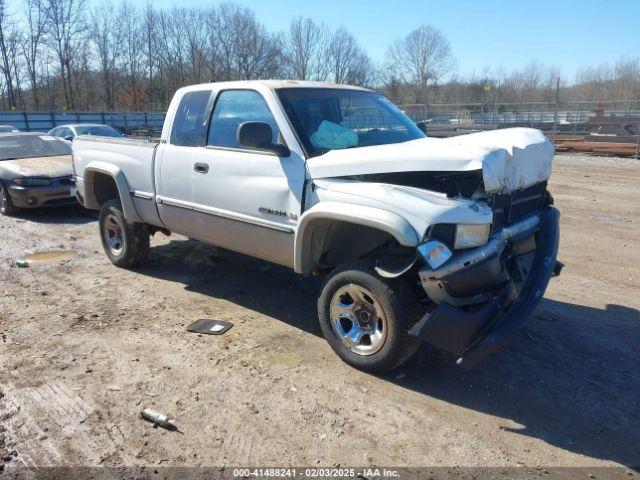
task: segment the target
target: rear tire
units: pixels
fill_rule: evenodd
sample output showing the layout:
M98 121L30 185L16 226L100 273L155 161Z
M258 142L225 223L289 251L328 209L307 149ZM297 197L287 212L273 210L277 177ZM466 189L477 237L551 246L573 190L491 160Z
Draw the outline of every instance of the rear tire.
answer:
M13 202L6 188L2 182L0 182L0 214L10 216L16 213L17 209L13 204Z
M358 261L336 268L325 280L318 302L318 311L321 328L326 339L333 350L341 359L350 365L361 370L373 373L383 373L399 367L415 354L421 342L407 332L420 319L422 309L418 297L404 280L381 278L375 271L373 261Z
M124 268L129 268L138 266L144 262L148 256L150 235L147 224L137 223L133 224L127 223L119 200L111 200L104 203L100 209L99 220L100 235L104 251L111 262L116 266Z

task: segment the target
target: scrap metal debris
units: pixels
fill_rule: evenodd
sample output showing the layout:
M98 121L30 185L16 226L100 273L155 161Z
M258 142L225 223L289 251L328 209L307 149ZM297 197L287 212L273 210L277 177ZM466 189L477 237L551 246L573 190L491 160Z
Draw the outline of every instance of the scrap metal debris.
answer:
M141 412L141 417L146 420L160 427L173 431L178 431L178 427L176 425L174 420L169 418L168 416L152 409L148 408L144 408Z
M230 322L216 320L204 319L199 319L191 324L187 327L187 331L195 333L209 334L214 335L219 335L223 334L229 330L234 325Z

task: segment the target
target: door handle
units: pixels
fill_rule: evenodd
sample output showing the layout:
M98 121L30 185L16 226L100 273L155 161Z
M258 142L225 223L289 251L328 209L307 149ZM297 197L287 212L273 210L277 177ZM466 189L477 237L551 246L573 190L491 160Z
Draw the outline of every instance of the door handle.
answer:
M199 173L204 174L208 173L209 169L209 165L205 163L201 163L199 162L194 164L194 168L195 172Z

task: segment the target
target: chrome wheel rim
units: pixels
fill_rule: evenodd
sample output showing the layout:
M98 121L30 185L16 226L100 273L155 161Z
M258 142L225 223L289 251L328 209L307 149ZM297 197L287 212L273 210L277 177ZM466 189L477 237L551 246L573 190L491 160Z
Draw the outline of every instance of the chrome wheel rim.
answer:
M331 321L334 332L341 343L354 353L365 356L374 354L380 350L384 344L387 336L387 319L380 303L375 295L364 287L353 284L348 284L338 289L332 297L330 308Z
M103 227L103 236L107 247L111 254L118 257L122 252L124 247L124 227L120 221L115 215L107 214L104 220Z

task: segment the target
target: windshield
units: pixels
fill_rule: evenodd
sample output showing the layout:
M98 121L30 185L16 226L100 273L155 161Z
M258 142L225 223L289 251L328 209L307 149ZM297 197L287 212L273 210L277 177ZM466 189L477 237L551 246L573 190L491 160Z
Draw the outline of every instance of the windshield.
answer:
M277 89L278 95L293 125L310 156L320 155L330 150L398 143L425 137L424 133L401 110L385 97L373 92L345 89L310 88Z
M106 125L92 125L90 126L77 126L76 131L78 135L92 135L96 136L117 137L123 136L117 131L111 127Z
M64 155L70 155L72 149L63 142L52 136L46 135L11 135L0 137L0 161L27 158Z

